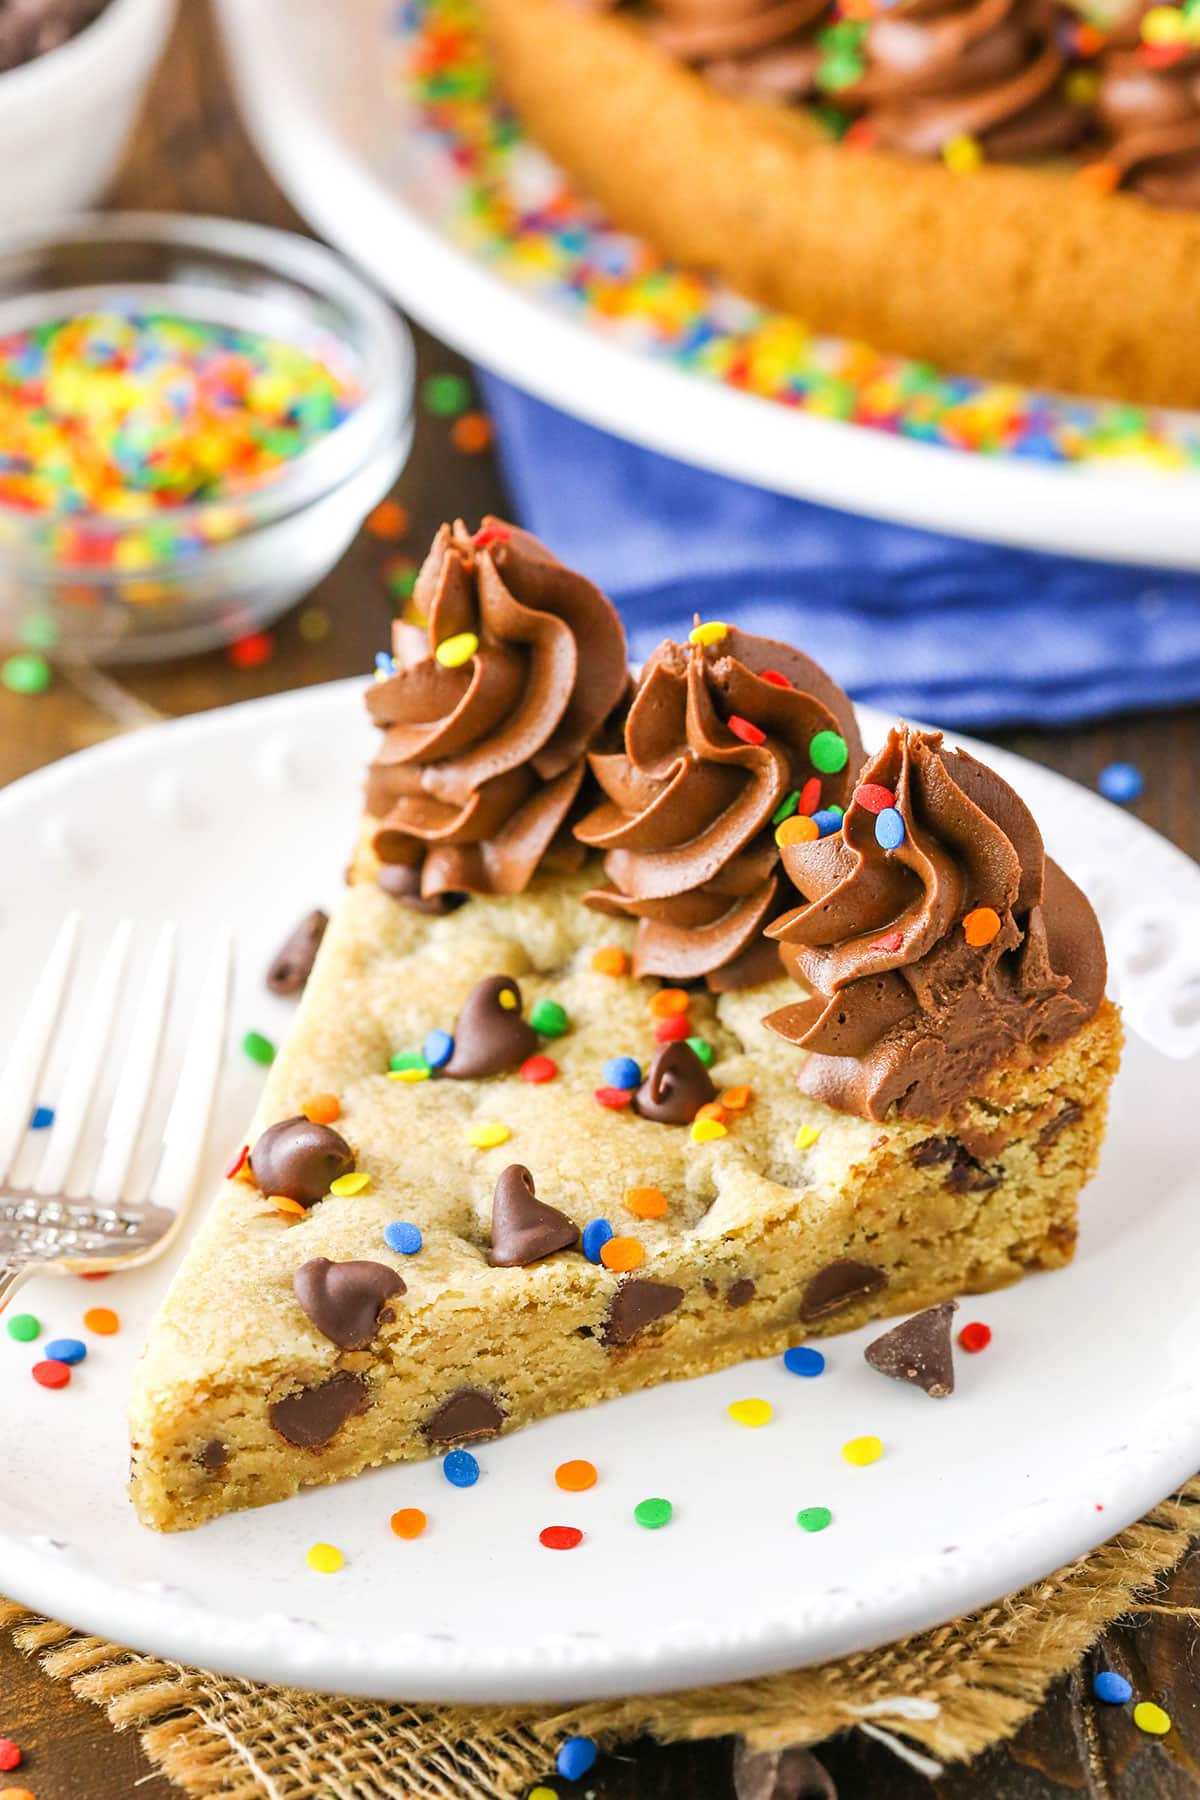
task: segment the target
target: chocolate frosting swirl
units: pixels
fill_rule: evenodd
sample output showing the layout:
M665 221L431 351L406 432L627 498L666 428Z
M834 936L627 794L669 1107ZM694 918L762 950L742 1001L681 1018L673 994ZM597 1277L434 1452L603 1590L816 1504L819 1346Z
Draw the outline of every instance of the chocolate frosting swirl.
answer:
M879 1120L893 1109L902 1118L945 1120L1020 1048L1068 1037L1094 1014L1103 996L1106 968L1101 932L1087 899L1045 854L1039 830L1025 805L999 776L965 752L944 750L940 734L897 728L861 778L890 790L905 828L902 844L888 851L876 840L877 814L856 798L839 835L785 849L787 873L808 902L772 925L787 968L814 996L771 1014L764 1023L810 1053L799 1075L800 1090L840 1110ZM987 943L969 942L963 919L984 909L995 912L995 934Z
M1109 139L1104 159L1118 171L1120 183L1155 205L1191 209L1200 208L1200 48L1184 44L1168 49L1147 46L1140 41L1140 25L1147 6L1138 3L1119 24L1101 61L1096 113Z
M709 79L728 92L766 99L797 99L813 92L818 57L814 29L827 10L827 0L652 0L650 31L665 51L701 68Z
M584 897L597 910L638 919L634 964L635 974L706 980L714 991L757 984L779 973L778 958L761 936L763 927L790 898L770 820L786 797L818 778L821 807L846 804L863 749L848 696L809 658L787 645L730 628L720 642L704 646L664 643L648 662L627 718L623 751L590 756L591 767L607 799L574 827L580 842L604 850L608 886ZM810 757L810 744L821 731L844 738L849 755L840 773L819 775ZM746 742L730 728L729 720L748 722L766 735L761 743Z
M441 528L418 577L414 597L428 628L397 622L394 628L395 673L368 689L367 710L384 735L367 777L367 809L379 823L372 842L382 863L420 868L419 899L460 892L507 895L521 892L561 831L585 778L585 754L628 689L624 637L616 612L597 587L567 568L530 534L489 517L473 536L461 521ZM445 667L434 653L439 646L468 633L479 646L460 666Z
M934 157L954 138L974 137L989 157L1003 161L1041 157L1065 151L1081 140L1089 123L1088 107L1070 102L1061 91L1065 60L1054 39L1052 14L1046 0L899 0L886 8L877 0L870 7L859 52L866 68L857 80L831 85L831 98L853 107L865 107L873 142L878 148Z

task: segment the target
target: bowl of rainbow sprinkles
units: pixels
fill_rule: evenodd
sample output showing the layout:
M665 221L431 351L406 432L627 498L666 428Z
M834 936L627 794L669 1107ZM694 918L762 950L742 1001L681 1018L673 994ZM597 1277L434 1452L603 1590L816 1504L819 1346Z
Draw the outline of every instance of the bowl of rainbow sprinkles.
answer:
M114 662L188 654L245 637L271 621L327 574L402 468L411 442L414 357L410 335L394 311L329 250L292 234L216 219L110 214L85 217L0 238L0 642L5 649Z

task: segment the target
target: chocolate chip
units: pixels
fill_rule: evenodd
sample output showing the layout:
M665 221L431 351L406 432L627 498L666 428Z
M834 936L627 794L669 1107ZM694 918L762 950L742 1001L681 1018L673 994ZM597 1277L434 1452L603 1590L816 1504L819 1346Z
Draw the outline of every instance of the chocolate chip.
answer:
M462 1389L449 1397L424 1425L424 1434L430 1443L449 1444L493 1437L501 1430L505 1417L503 1409L491 1394L478 1389Z
M522 1015L521 993L516 981L506 975L484 978L473 987L460 1012L454 1028L454 1051L442 1074L462 1079L483 1077L506 1072L518 1067L539 1048L538 1035Z
M998 1185L1001 1178L999 1174L991 1172L969 1153L964 1145L957 1142L953 1164L945 1179L945 1186L953 1192L959 1194L989 1190Z
M1038 1146L1044 1147L1051 1143L1063 1130L1083 1116L1083 1108L1078 1102L1068 1101L1054 1118L1043 1127L1038 1136Z
M221 1440L213 1438L196 1453L194 1460L208 1472L216 1472L224 1468L228 1461L228 1451L226 1446Z
M673 1042L662 1046L656 1054L646 1077L636 1091L633 1101L634 1110L644 1118L670 1124L691 1124L701 1106L715 1099L716 1091L704 1063L686 1042Z
M297 1270L292 1283L303 1312L324 1336L346 1350L366 1349L376 1335L380 1324L395 1315L384 1313L385 1302L406 1292L406 1284L389 1265L363 1260L335 1262L322 1257L309 1260Z
M612 1300L603 1329L602 1340L606 1345L628 1345L647 1325L677 1309L684 1296L684 1290L680 1287L645 1279L634 1279L621 1282Z
M852 1260L837 1260L825 1266L811 1278L804 1290L799 1314L804 1322L813 1322L837 1311L858 1299L881 1290L887 1283L887 1274L876 1266Z
M726 1305L734 1310L745 1306L754 1298L756 1291L756 1284L752 1279L742 1278L731 1285L726 1294Z
M449 893L429 896L421 895L421 870L416 864L382 863L376 877L377 886L412 910L429 916L439 916L454 910L466 901L466 895Z
M921 1312L889 1330L866 1347L864 1354L868 1364L884 1375L918 1386L932 1398L946 1397L954 1391L954 1377L951 1321L958 1303L947 1301Z
M917 1167L931 1166L952 1159L957 1147L954 1139L943 1136L928 1138L917 1144L910 1153L910 1162Z
M250 1167L259 1188L266 1195L279 1194L309 1206L326 1197L333 1180L354 1168L354 1155L346 1141L329 1126L315 1123L300 1115L275 1123L260 1135L250 1154Z
M579 1231L573 1221L559 1210L537 1199L530 1170L520 1165L510 1165L501 1173L494 1192L491 1229L492 1245L489 1261L493 1267L513 1267L526 1266L558 1251L574 1245L579 1239Z
M372 1402L366 1384L351 1372L340 1372L323 1383L299 1390L269 1406L268 1415L272 1428L288 1442L297 1447L315 1449L328 1443L349 1419L366 1411Z
M740 1741L735 1752L732 1775L736 1800L838 1800L835 1784L823 1766L807 1749L797 1746L754 1752Z
M298 924L277 953L267 972L266 983L269 989L276 994L289 995L300 992L306 984L329 921L327 913L318 909L311 912Z

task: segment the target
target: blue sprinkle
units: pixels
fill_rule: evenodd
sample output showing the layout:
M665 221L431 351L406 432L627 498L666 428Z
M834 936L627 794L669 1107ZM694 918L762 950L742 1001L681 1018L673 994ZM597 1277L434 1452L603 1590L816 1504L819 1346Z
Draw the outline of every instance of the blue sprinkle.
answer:
M87 1347L83 1342L72 1338L52 1340L44 1348L44 1357L48 1360L58 1361L73 1366L83 1361L87 1354Z
M619 1089L630 1090L637 1088L642 1080L642 1071L637 1061L630 1056L618 1056L610 1059L604 1064L603 1073L605 1084Z
M784 1353L783 1360L785 1368L792 1374L809 1378L819 1376L824 1372L826 1364L824 1355L818 1350L803 1345L790 1348Z
M454 1049L454 1038L450 1033L440 1029L431 1029L426 1036L422 1048L424 1059L432 1070L444 1067L451 1057Z
M376 653L374 661L376 670L386 677L395 674L395 666L392 656L384 651Z
M423 1239L422 1233L416 1225L408 1222L392 1222L384 1228L384 1240L388 1247L397 1254L410 1255L416 1254L422 1247Z
M1097 1699L1109 1704L1120 1705L1128 1701L1132 1696L1133 1690L1129 1680L1114 1671L1106 1670L1096 1674L1092 1684L1093 1692Z
M43 1105L37 1105L33 1111L30 1122L30 1130L46 1130L54 1123L55 1113L53 1108Z
M881 810L876 816L875 837L878 844L886 850L893 850L899 847L904 841L906 833L903 819L899 811L893 807L888 807Z
M812 816L822 838L833 834L841 830L843 815L839 810L832 808L817 810Z
M1144 788L1143 774L1133 765L1125 762L1117 762L1108 765L1101 771L1098 780L1099 791L1106 799L1118 804L1132 803L1142 796Z
M576 1781L591 1771L597 1761L598 1751L595 1741L585 1735L567 1738L561 1746L556 1759L556 1768L559 1775L569 1781Z
M582 1232L581 1247L586 1258L594 1264L600 1264L602 1247L611 1240L615 1234L612 1225L604 1218L595 1218L587 1223Z
M467 1488L472 1486L479 1480L480 1470L478 1461L470 1452L460 1449L456 1449L449 1452L442 1461L443 1472L447 1480L456 1487Z

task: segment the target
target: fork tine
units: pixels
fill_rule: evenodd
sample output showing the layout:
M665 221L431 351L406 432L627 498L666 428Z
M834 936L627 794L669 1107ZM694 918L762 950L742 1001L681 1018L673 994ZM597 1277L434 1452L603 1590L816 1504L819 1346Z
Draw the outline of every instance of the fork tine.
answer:
M185 1206L194 1186L221 1067L232 973L232 937L223 931L214 947L205 975L195 1022L164 1131L162 1156L150 1186L149 1201L179 1211Z
M42 972L0 1078L0 1183L6 1179L27 1130L37 1089L61 1007L63 996L77 948L82 914L76 909L65 918Z
M45 1155L30 1184L33 1193L42 1196L67 1194L68 1180L87 1118L92 1098L105 1064L105 1052L115 1024L122 980L132 935L132 922L126 918L120 922L102 962L58 1097L55 1121Z
M172 988L176 942L176 927L168 923L158 937L122 1061L122 1072L110 1109L99 1166L89 1188L90 1196L101 1205L113 1206L120 1202L154 1082L164 1025Z

